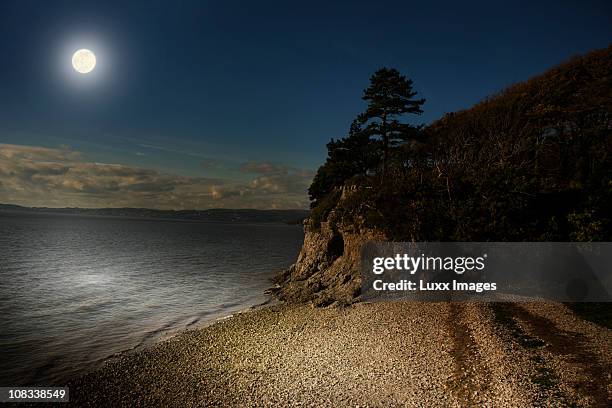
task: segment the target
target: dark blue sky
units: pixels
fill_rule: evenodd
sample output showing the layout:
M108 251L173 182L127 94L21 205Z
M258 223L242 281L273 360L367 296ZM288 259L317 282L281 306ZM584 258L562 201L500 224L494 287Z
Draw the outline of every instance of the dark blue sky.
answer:
M0 3L0 143L56 147L63 144L82 152L88 160L137 166L193 177L249 178L239 167L247 161L267 162L304 169L315 169L325 159L325 144L331 137L343 137L352 119L365 107L359 97L373 71L382 66L395 67L414 80L416 90L426 99L425 114L414 122L427 123L447 112L466 108L502 88L540 73L574 55L607 46L612 40L612 8L607 1L445 2L374 1L366 2L167 1L115 2L5 0ZM90 48L97 54L99 65L90 76L81 76L70 69L70 54L78 48Z

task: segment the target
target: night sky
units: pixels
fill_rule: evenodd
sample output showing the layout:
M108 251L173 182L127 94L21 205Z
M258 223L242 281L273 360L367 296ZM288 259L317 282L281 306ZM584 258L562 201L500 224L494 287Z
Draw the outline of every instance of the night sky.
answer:
M422 116L414 118L412 123L428 123L448 112L466 108L514 82L522 81L574 56L612 43L612 7L609 1L551 2L390 2L386 1L354 2L179 1L113 2L0 0L0 144L0 203L44 206L187 208L233 207L250 208L307 208L306 189L317 167L325 160L325 145L331 137L344 137L352 119L365 108L360 96L374 70L384 66L394 67L414 80L416 90L427 99ZM91 74L81 75L71 68L71 54L81 47L94 51L99 63Z

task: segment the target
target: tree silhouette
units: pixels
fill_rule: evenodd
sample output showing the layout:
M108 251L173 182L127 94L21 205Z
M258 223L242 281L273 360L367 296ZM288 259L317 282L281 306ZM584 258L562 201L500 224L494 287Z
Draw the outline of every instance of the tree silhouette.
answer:
M417 139L420 134L420 128L399 121L400 117L406 114L420 114L424 99L413 99L417 93L412 90L412 82L394 69L383 68L375 72L370 79L370 86L365 90L362 99L368 102L367 110L358 116L352 123L347 137L336 140L332 139L327 145L328 155L326 162L319 168L309 189L309 194L312 206L316 208L318 201L340 186L355 175L368 176L379 172L382 164L382 175L386 176L389 163L390 150L403 142ZM407 159L410 150L407 145L398 156L401 160Z
M357 123L364 128L360 131L369 137L377 137L381 140L382 154L383 175L386 174L389 162L390 148L415 136L418 128L409 124L400 122L400 117L407 114L421 115L422 111L421 106L425 103L425 99L413 99L418 93L412 89L413 82L402 75L395 69L383 68L374 73L370 79L370 86L365 90L362 99L368 102L367 110L358 116Z
M324 165L319 168L309 189L310 198L314 202L328 194L335 187L339 187L343 185L345 181L356 175L361 175L366 176L380 165L380 154L378 153L377 142L372 140L368 134L364 132L357 121L354 121L350 128L348 136L337 140L332 139L327 145L328 155L327 159Z

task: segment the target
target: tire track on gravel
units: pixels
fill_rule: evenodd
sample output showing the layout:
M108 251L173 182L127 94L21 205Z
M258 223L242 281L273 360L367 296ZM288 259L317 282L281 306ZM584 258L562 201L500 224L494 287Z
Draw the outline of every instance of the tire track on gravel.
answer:
M561 378L549 364L550 357L547 353L560 357L566 369L574 373L569 381L565 381L566 385L578 396L589 401L589 406L602 407L612 406L612 400L605 386L597 381L605 381L610 372L610 368L604 367L594 353L588 349L588 340L581 334L560 329L550 320L542 316L536 315L515 303L505 303L492 306L498 318L506 319L505 326L519 344L533 354L533 360L537 368L537 375L533 380L546 392L555 393L558 398L565 400L571 396L561 394L558 389Z
M454 396L458 401L460 406L479 406L482 401L482 399L489 390L489 381L491 374L485 364L479 353L477 345L473 338L472 331L464 320L466 319L466 306L460 303L449 303L448 328L452 341L452 349L451 354L454 362L453 373L449 380L449 387L452 391Z

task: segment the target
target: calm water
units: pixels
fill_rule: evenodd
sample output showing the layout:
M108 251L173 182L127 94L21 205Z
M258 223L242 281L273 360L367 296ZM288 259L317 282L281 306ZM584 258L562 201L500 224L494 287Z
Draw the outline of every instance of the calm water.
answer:
M0 212L0 386L34 384L57 384L94 367L114 353L148 344L162 336L176 330L194 326L265 300L263 290L270 286L269 278L295 260L303 238L301 227L288 225L207 223L27 214Z

